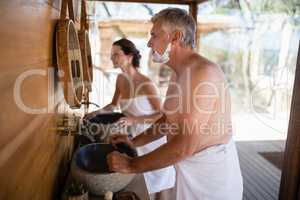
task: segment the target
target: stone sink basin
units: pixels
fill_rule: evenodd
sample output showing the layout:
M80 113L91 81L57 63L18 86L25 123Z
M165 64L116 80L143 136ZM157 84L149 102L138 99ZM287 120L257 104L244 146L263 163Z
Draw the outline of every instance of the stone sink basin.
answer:
M136 174L125 174L117 173L109 171L106 159L106 156L113 151L117 150L122 153L126 153L128 155L132 157L137 156L136 151L127 146L123 144L118 144L116 149L111 144L97 143L94 143L83 146L76 151L73 157L71 165L71 174L75 181L84 185L88 189L90 193L98 195L104 195L108 191L116 192L119 191L125 187L131 182L135 175Z

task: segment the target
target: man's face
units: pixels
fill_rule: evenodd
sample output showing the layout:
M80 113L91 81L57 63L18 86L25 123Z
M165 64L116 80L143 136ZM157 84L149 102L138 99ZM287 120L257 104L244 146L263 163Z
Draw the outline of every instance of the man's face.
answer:
M170 42L168 33L164 30L161 23L157 22L155 23L154 23L152 28L150 32L151 37L150 38L147 45L148 47L157 52L160 54L163 54L166 49L169 42Z

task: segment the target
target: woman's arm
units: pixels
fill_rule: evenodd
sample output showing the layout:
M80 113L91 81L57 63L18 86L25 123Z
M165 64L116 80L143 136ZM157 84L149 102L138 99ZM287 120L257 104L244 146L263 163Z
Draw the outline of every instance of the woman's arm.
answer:
M111 138L111 143L116 144L122 142L128 143L130 145L134 147L139 147L149 143L158 139L164 136L165 136L165 134L162 129L163 126L165 122L165 117L162 112L160 112L161 107L161 103L154 86L153 85L150 80L145 85L144 83L143 92L148 98L151 105L156 112L155 114L136 117L125 117L128 124L137 123L151 123L152 125L151 127L142 133L130 140L127 135L122 134L118 135L115 135L115 136Z
M161 102L158 96L158 94L151 80L148 80L146 81L138 87L136 92L139 93L139 90L142 90L144 95L147 96L148 99L152 107L155 111L153 114L140 116L136 117L132 117L131 122L134 123L149 123L151 124L155 122L160 119L163 115L161 111Z
M121 95L120 89L121 79L121 75L118 75L116 82L116 87L111 103L108 104L101 109L99 110L113 110L113 108L117 106L119 99Z
M121 96L120 86L121 84L121 75L118 75L116 82L116 87L115 92L112 99L112 102L106 106L110 105L115 106L118 104L118 103Z
M99 110L106 110L111 111L117 106L120 96L120 92L118 84L118 83L117 81L116 88L116 89L112 99L111 103L108 104Z
M102 108L94 111L90 113L86 114L84 118L90 118L96 115L102 111L105 110L110 111L114 110L112 109L117 106L119 99L121 95L120 88L120 75L118 75L116 83L116 87L111 103L108 104Z

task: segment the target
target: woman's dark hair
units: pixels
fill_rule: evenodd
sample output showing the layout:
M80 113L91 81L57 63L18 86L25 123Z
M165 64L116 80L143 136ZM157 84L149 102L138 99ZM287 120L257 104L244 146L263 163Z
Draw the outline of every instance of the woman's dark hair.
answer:
M134 44L134 43L129 40L125 38L123 38L121 39L116 41L112 44L115 45L120 46L121 50L123 51L125 55L132 55L133 57L132 61L132 65L136 68L138 68L140 66L140 62L141 56L139 51Z

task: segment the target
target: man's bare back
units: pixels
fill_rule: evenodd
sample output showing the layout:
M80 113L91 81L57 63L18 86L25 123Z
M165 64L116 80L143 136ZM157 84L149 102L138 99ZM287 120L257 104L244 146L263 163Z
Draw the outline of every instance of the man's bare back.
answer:
M174 72L171 78L169 87L166 94L166 99L163 106L164 112L166 116L166 122L170 124L178 124L180 129L175 133L175 129L170 130L172 133L167 135L169 141L173 138L175 134L190 134L194 138L193 142L197 147L196 153L210 146L226 143L231 135L230 98L225 79L220 67L197 54L193 54L186 65L181 67L185 69L183 73L177 76ZM201 103L196 99L201 97Z

